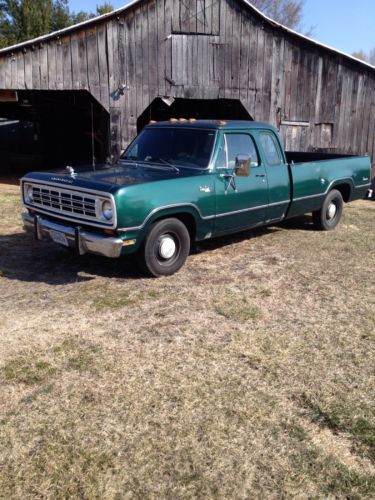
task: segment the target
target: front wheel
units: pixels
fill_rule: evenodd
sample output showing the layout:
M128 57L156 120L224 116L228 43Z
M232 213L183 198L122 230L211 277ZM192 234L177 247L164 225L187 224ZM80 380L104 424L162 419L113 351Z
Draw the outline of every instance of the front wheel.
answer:
M182 267L186 260L190 250L190 236L186 227L180 220L173 218L169 218L157 222L152 225L147 235L138 255L138 261L143 271L152 276L157 277L172 275Z
M337 190L333 190L328 193L325 199L322 207L320 210L313 212L313 221L316 227L319 229L327 231L335 229L339 222L342 216L343 208L343 199L341 193Z

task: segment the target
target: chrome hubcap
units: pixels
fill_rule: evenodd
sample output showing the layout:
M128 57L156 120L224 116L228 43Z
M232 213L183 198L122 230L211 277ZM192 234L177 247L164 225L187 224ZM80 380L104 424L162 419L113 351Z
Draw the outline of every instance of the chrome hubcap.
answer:
M329 220L331 220L335 217L337 210L337 208L335 204L333 203L331 203L328 208L327 212L327 216Z
M164 236L161 240L160 244L159 251L160 256L164 259L169 259L173 257L176 251L176 244L173 238L169 236Z

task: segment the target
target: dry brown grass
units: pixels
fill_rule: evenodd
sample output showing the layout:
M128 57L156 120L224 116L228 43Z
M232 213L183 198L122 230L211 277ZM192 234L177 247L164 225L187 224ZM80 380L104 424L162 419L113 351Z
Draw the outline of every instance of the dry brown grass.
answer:
M132 261L116 262L89 256L80 259L53 245L31 241L21 233L18 199L14 192L1 192L0 263L0 498L173 498L335 498L375 498L374 332L375 328L374 254L375 250L375 202L356 202L346 207L343 223L334 233L312 231L308 218L280 226L203 244L191 255L183 271L170 278L150 280L139 277Z

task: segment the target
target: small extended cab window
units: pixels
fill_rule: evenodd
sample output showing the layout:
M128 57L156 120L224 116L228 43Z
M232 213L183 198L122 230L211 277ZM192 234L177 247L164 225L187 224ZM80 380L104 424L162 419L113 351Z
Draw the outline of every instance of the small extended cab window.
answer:
M250 135L242 133L243 134L229 133L223 136L219 152L216 163L216 168L234 168L235 166L236 157L240 155L249 155L251 158L251 166L255 167L259 165L259 160L254 141Z
M283 160L278 146L276 143L275 137L270 133L266 132L260 132L260 142L268 165L273 166L279 165L283 163Z

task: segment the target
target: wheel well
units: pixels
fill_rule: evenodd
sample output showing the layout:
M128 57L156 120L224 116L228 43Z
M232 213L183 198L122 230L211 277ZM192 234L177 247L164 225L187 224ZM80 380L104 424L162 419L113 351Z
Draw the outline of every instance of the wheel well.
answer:
M179 220L185 225L189 232L191 242L195 241L196 233L196 222L194 216L189 213L175 213L177 214L173 214L162 216L158 218L154 221L154 223L159 221L162 220L170 218L174 218Z
M344 202L348 202L350 200L351 196L351 186L348 184L341 184L339 185L335 185L333 188L333 189L338 190L341 194L343 198Z

